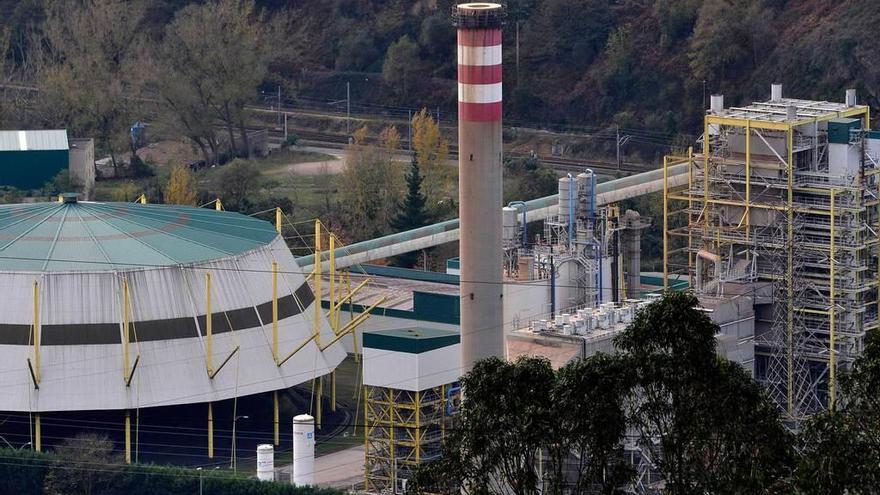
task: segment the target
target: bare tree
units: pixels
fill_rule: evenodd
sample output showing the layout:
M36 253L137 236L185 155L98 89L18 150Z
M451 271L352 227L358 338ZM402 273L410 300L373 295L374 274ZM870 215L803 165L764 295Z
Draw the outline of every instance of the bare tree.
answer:
M212 0L202 4L190 5L179 11L174 20L166 29L165 39L160 48L163 63L168 70L161 73L158 83L168 113L174 116L179 127L202 151L208 162L207 148L216 153L216 144L212 128L214 119L222 121L226 129L231 153L237 154L235 130L239 130L243 150L249 150L245 118L245 109L268 74L271 61L279 54L278 46L285 23L284 15L269 20L264 12L257 9L253 0Z
M139 108L143 101L144 75L145 70L142 31L146 1L98 0L49 2L40 42L32 45L36 51L32 57L38 64L36 80L41 90L40 102L52 108L42 114L49 118L47 124L65 123L76 132L83 135L95 135L99 142L110 154L114 167L118 167L117 152L129 148L129 126L139 114Z

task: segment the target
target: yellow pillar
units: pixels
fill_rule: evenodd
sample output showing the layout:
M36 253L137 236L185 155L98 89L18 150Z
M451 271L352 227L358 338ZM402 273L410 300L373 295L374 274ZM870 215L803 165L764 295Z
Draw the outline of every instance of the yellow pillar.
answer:
M330 308L329 321L335 335L337 334L339 329L337 320L335 316L336 312L334 309L335 299L335 236L331 233L328 235L329 239L329 296Z
M322 252L321 241L322 233L320 220L315 220L315 244L314 267L314 274L313 279L315 287L314 292L315 299L314 303L315 307L314 311L313 332L315 336L315 341L319 348L321 347L320 334L320 324L322 316L322 309L321 304L322 292L321 287L322 281L321 277L322 273Z
M125 414L125 420L124 424L125 434L125 461L127 464L131 464L131 433L130 429L131 425L130 411L126 409Z
M334 412L336 411L336 374L334 368L330 375L331 397L331 411Z
M321 430L322 418L322 412L323 382L323 376L317 378L316 409L316 428Z
M124 375L123 379L128 383L130 362L129 353L130 331L129 298L127 278L122 278L123 292L123 361Z
M213 403L209 402L207 411L208 435L208 458L213 460L214 456L213 427L214 426L213 415L213 409L212 404Z
M39 412L36 412L34 420L34 450L41 453L41 416Z
M218 211L222 211L223 209L221 200L218 197L215 201L215 210Z
M793 267L793 251L795 247L793 243L793 223L794 219L793 202L793 128L789 127L787 131L787 147L788 151L787 158L788 189L787 194L787 239L790 244L787 248L787 268L786 272L787 288L787 410L790 418L794 415L793 377L794 369L794 306Z
M663 215L663 231L662 235L663 251L663 288L668 290L668 279L669 275L668 260L668 253L669 249L668 242L668 166L668 157L664 155L663 162L663 195L662 199Z
M279 329L278 322L279 316L278 293L278 266L277 261L272 261L272 319L272 348L273 358L277 366L279 357Z
M274 445L276 446L280 445L280 432L279 425L280 427L279 414L279 395L277 390L273 392L273 413L274 435Z
M280 207L276 207L275 212L275 219L276 231L280 234L282 231L282 211Z
M212 289L211 276L210 272L205 274L206 290L206 364L209 377L213 378L214 371L213 366L213 350L212 341L213 319L211 303L211 295Z
M34 281L33 286L33 335L34 357L34 374L37 386L39 384L41 376L40 369L40 343L41 337L40 324L40 320L39 316L40 312L39 299L39 282Z
M836 339L836 329L835 322L836 316L835 299L836 285L835 281L836 273L836 264L835 260L836 252L836 247L835 234L836 230L835 221L835 201L836 191L832 188L830 199L831 216L830 231L830 292L829 329L829 409L835 409L836 397L836 351L835 347Z

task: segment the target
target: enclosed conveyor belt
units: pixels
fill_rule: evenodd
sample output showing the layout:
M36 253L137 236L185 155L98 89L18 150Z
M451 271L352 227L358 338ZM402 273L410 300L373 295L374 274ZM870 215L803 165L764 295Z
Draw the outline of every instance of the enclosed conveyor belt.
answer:
M459 221L457 218L431 225L353 244L336 250L335 261L337 269L432 247L459 240ZM663 190L663 170L659 169L597 184L597 205L605 205ZM526 217L528 222L543 220L557 213L558 198L556 194L526 202ZM668 180L670 188L684 185L687 180L687 163L668 167ZM304 271L312 271L314 263L314 255L297 258L297 262ZM324 260L325 266L330 264Z

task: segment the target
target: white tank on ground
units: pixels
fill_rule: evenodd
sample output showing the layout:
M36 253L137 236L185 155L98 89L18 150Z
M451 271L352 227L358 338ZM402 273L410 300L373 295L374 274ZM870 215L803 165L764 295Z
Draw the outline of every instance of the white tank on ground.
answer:
M315 451L314 418L306 414L293 417L293 459L292 484L298 486L309 486L314 485L314 465Z
M257 478L261 481L274 481L274 447L270 444L260 444L257 448Z

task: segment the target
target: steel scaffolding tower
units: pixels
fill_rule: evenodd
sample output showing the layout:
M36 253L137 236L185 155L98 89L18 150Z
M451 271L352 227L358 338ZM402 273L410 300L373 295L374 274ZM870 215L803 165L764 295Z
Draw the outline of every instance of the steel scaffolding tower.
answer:
M780 98L774 91L774 100L726 110L721 99L705 117L700 153L664 159L664 168L680 163L689 163L688 185L680 189L664 188L664 276L686 278L700 295L725 296L725 286L748 286L747 294L754 296L756 307L766 304L765 321L756 321L754 376L765 385L793 425L810 413L835 405L838 370L847 369L861 350L865 332L877 327L878 299L878 236L880 232L878 158L880 135L869 129L869 109L849 99L846 104Z
M423 462L437 459L441 452L441 442L450 426L451 415L446 413L450 402L457 399L458 393L447 384L420 391L410 391L383 387L365 386L365 491L373 493L404 493L406 480L410 478L414 469Z

